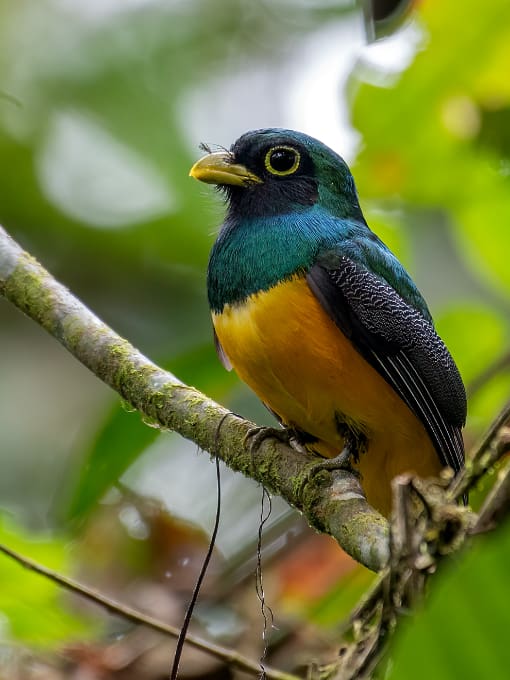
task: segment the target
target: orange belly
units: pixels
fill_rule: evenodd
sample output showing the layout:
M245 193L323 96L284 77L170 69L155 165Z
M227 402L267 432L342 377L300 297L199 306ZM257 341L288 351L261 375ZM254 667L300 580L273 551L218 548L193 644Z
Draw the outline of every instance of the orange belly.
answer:
M221 314L213 314L213 323L221 345L240 378L288 425L296 427L318 438L310 447L328 458L336 455L343 449L343 439L338 430L338 418L362 431L368 439L367 451L361 457L358 467L368 502L387 515L391 508L390 482L393 477L404 471L414 471L423 476L436 475L441 468L437 454L423 425L389 385L362 357L329 317L310 290L304 277L297 277L251 297L241 305L227 305Z

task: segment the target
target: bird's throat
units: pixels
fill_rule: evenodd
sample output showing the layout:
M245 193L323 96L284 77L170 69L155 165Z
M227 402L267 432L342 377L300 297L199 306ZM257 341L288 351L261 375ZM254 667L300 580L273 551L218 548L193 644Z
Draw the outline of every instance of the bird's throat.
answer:
M234 215L228 216L212 249L208 270L208 291L210 307L213 312L221 312L225 304L240 304L258 291L266 291L283 281L288 280L297 274L304 274L312 264L320 250L329 248L348 237L353 228L353 223L340 220L319 205L315 205L305 209L296 209L289 213L278 215L240 219Z

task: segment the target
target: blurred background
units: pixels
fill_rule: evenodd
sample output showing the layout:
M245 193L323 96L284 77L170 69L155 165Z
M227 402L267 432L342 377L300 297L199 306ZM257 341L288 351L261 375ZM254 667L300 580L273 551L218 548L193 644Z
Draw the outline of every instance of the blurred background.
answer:
M458 363L470 395L466 445L473 445L510 395L510 4L504 0L422 1L395 25L375 28L388 36L368 45L374 25L355 3L337 0L37 0L0 1L0 224L98 315L145 354L231 409L261 423L270 423L268 415L236 377L224 371L215 357L205 293L206 260L224 210L219 196L187 176L201 142L229 146L243 132L257 127L292 127L322 139L351 163L367 221L406 265L429 303L438 329ZM51 567L76 577L178 626L206 548L216 503L214 465L189 442L148 427L43 331L0 298L0 540ZM0 619L0 678L165 678L169 671L173 642L133 627L71 597L0 557ZM317 535L275 498L265 528L262 551L266 597L275 615L268 660L289 670L302 670L310 658L334 659L342 621L374 577L352 562L331 539ZM254 483L224 469L221 532L194 624L197 633L257 658L262 654L262 618L253 579L262 490ZM244 678L206 655L187 651L181 677Z

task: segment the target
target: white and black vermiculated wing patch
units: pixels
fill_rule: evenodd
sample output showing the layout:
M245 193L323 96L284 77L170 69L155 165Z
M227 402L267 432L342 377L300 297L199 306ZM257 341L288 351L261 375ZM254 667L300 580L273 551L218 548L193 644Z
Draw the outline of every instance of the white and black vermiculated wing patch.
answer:
M307 281L312 291L328 314L361 354L391 386L421 421L430 435L442 464L458 472L464 463L464 447L461 432L466 416L466 398L464 386L457 368L448 350L429 321L398 294L386 281L346 256L338 255L332 258L330 252L325 262L318 261L307 274Z

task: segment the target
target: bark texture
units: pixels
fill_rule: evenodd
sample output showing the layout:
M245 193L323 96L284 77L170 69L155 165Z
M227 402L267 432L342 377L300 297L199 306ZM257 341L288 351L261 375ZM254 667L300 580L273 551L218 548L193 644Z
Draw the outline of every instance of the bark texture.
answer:
M254 446L256 439L249 436L257 426L225 409L194 388L184 384L175 376L157 366L105 324L27 253L0 226L0 293L57 339L69 352L143 415L145 421L162 428L172 430L193 441L203 450L219 456L229 467L254 479L301 511L313 527L334 537L345 551L371 570L378 571L387 564L389 557L389 531L387 521L367 503L357 477L346 471L311 473L313 466L322 459L297 451L274 437L264 438Z

